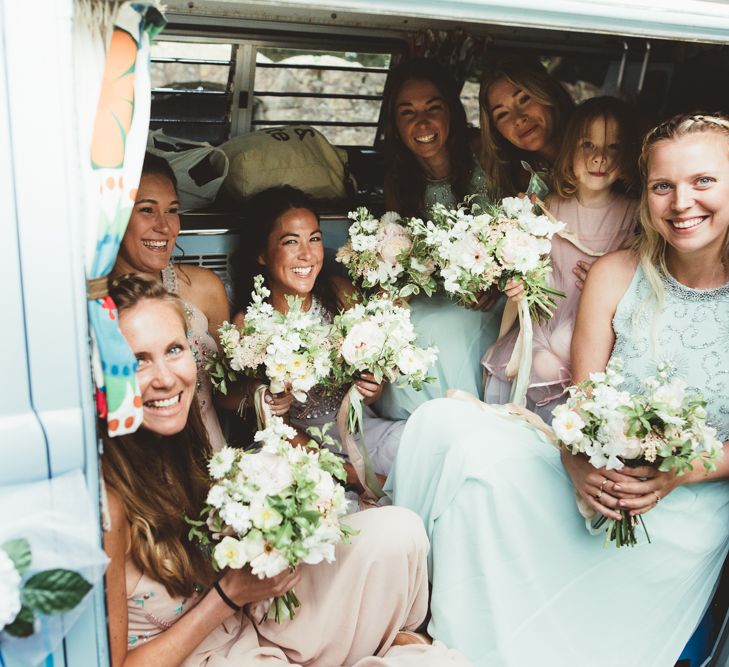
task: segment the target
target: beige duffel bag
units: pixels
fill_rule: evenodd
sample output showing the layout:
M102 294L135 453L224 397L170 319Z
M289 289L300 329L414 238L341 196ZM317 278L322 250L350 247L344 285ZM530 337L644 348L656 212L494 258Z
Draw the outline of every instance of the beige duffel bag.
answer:
M348 171L346 152L331 145L320 132L311 127L303 125L292 125L261 130L233 138L219 147L226 153L230 165L223 187L229 197L240 200L273 186L288 185L298 188L317 199L343 199L354 193L356 185Z

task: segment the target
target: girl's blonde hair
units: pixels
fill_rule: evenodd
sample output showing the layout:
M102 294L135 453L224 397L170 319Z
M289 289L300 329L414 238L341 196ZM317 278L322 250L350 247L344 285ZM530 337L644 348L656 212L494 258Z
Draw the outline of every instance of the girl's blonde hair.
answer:
M481 143L480 162L489 183L489 193L493 198L513 195L525 188L526 183L522 182L528 175L521 165L522 160L529 161L534 159L534 154L516 147L504 138L494 126L489 107L488 96L491 86L499 80L505 79L529 94L540 103L550 109L552 116L552 131L557 139L562 136L566 123L574 107L573 101L561 84L546 71L542 65L535 61L521 57L509 57L495 63L484 71L481 79L479 96L480 108Z
M586 100L576 108L567 125L561 147L554 166L553 185L558 196L566 198L576 195L578 182L573 167L579 145L588 136L592 123L600 118L604 120L606 131L609 120L613 120L617 126L620 145L614 163L608 166L618 171L619 177L613 186L623 187L626 191L631 192L638 187L638 176L637 163L639 140L635 119L635 111L625 102L615 97L601 96Z
M99 425L105 448L100 462L105 483L117 492L130 525L130 557L139 570L164 585L171 596L191 597L198 584L207 587L214 581L215 575L207 555L187 539L188 526L184 517L197 518L205 500L209 486L206 465L210 447L196 398L194 396L185 429L178 434L160 437L142 430L132 434L109 438L104 424ZM187 328L184 305L178 296L168 293L156 278L142 274L128 274L112 282L110 293L120 313L144 301L150 300L171 305L180 317L181 326Z
M729 155L729 118L721 114L690 113L677 115L660 124L647 133L642 143L639 165L643 189L639 210L639 219L642 231L633 244L634 249L651 288L659 309L663 302L664 291L662 277L669 274L666 261L667 243L654 226L648 207L648 190L646 186L648 174L648 164L651 150L658 142L678 139L687 135L711 132L721 133L727 141L727 150ZM729 270L729 234L726 235L721 260L725 270Z

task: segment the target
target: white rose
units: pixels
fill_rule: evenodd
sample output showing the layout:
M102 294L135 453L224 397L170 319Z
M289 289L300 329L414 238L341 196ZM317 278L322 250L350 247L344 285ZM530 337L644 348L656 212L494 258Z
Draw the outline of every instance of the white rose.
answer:
M409 346L400 351L396 359L396 363L400 372L404 375L414 376L419 374L424 375L429 365L427 356L421 351Z
M399 235L384 239L380 248L380 255L384 261L392 265L396 264L398 257L403 251L408 250L412 247L412 242L407 236Z
M670 409L676 410L681 408L685 395L685 390L686 386L684 382L678 378L673 378L670 383L659 386L654 392L652 402L656 403L665 404Z
M501 258L506 266L521 273L525 273L534 269L538 266L541 255L541 245L540 240L521 230L522 229L512 228L506 231L503 243L500 249Z
M276 495L292 484L293 479L290 467L286 458L270 451L263 451L245 455L241 461L241 468L249 481L259 487L263 495Z
M383 330L373 322L365 321L354 325L345 338L341 347L341 353L346 362L355 366L364 361L369 361L373 358L379 356L380 350L384 347L386 340L385 334Z
M559 439L567 445L577 444L584 437L581 430L586 425L579 415L564 405L565 404L557 406L553 412L554 418L552 422L552 428Z
M13 562L4 550L0 548L0 629L14 621L21 608L20 590L21 578Z
M247 564L246 552L242 543L234 537L226 536L221 541L214 549L213 556L219 568L223 568L228 567L232 569L241 569Z

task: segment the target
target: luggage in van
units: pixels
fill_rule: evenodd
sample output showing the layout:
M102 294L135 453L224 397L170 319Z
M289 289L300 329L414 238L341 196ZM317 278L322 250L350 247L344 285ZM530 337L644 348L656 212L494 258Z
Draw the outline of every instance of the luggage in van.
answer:
M305 125L293 125L266 129L238 136L221 145L220 149L227 155L230 167L223 186L226 193L233 200L242 200L270 187L280 185L288 185L298 188L316 199L344 199L354 193L356 185L348 169L346 152L331 145L322 134L315 129Z

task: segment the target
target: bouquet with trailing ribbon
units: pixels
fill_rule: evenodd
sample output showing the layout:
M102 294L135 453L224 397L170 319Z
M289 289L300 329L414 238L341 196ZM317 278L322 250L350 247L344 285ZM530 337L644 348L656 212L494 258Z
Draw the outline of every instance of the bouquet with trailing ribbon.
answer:
M436 273L438 282L446 293L464 304L477 303L478 295L496 285L503 291L510 278L516 279L524 285L525 295L518 305L507 304L502 330L508 330L518 318L519 332L511 358L506 366L506 375L513 380L511 402L524 405L532 358L532 320L549 319L556 306L553 297L565 294L549 286L551 238L566 226L545 213L536 213L530 199L511 197L491 206L483 207L467 203L455 209L449 209L439 203L431 208L431 219L427 221L412 220L408 223L414 238L426 245L437 268Z
M271 393L291 392L298 401L305 401L307 392L329 376L331 369L331 346L329 340L329 327L316 312L302 310L302 299L288 295L288 313L280 313L266 300L271 293L263 285L264 277L259 275L255 279L255 288L245 315L245 323L242 329L226 321L219 330L222 353L211 356L207 363L208 373L214 386L223 393L227 393L227 382L234 381L241 375L252 376L269 382Z
M346 266L352 282L365 289L375 289L385 292L394 299L407 297L423 291L430 296L437 286L434 276L435 266L422 240L414 237L407 222L394 212L387 212L380 218L374 217L366 208L362 207L350 213L349 241L337 251L336 260Z
M569 388L569 399L553 411L552 427L557 438L570 452L587 456L593 467L620 470L626 465L633 467L647 465L654 466L661 471L674 471L679 476L692 469L694 462L700 460L707 471L715 470L717 461L723 456L722 444L717 438L715 429L706 424L706 401L699 395L688 391L684 382L673 375L674 369L666 364L660 366L656 377L646 378L642 393L631 394L619 388L623 380L620 372L622 365L619 359L612 359L604 373L592 373L586 381ZM630 516L628 511L622 510L622 518L619 522L600 515L592 520L593 529L606 529L606 541L613 541L617 547L637 545L636 526L640 522L649 541L649 536L641 516Z
M249 567L261 579L273 577L302 563L313 564L335 561L335 545L348 541L354 531L339 520L349 509L343 486L336 480L346 480L346 475L340 458L311 440L306 448L291 445L289 441L297 433L279 417L271 416L266 428L255 433L255 441L261 444L260 450L248 451L226 447L213 455L208 464L212 484L199 520L186 519L191 526L190 537L211 548L213 564L216 569ZM249 612L257 621L267 617L279 622L293 617L300 603L292 589L282 596L256 604ZM325 442L332 440L320 431L317 435Z
M422 239L437 267L436 275L445 292L465 304L477 302L479 294L496 284L503 290L509 278L517 278L524 284L526 301L534 320L549 318L556 307L552 297L565 295L549 286L551 240L554 234L563 228L564 224L534 212L533 205L527 198L504 198L500 204L486 207L464 205L456 209L449 209L439 203L431 208L431 219L427 221L411 220L409 226L415 238Z
M363 432L362 397L353 383L364 372L370 372L378 383L383 381L394 382L420 389L424 383L430 381L428 371L437 358L437 347L423 348L416 344L417 335L410 319L410 312L407 307L397 306L389 298L373 297L367 301L357 304L335 317L332 326L332 337L334 352L332 369L334 386L352 385L340 409L338 421L347 453L366 489L371 491L373 495L380 497L384 494L372 470L364 443L359 447L351 436Z

